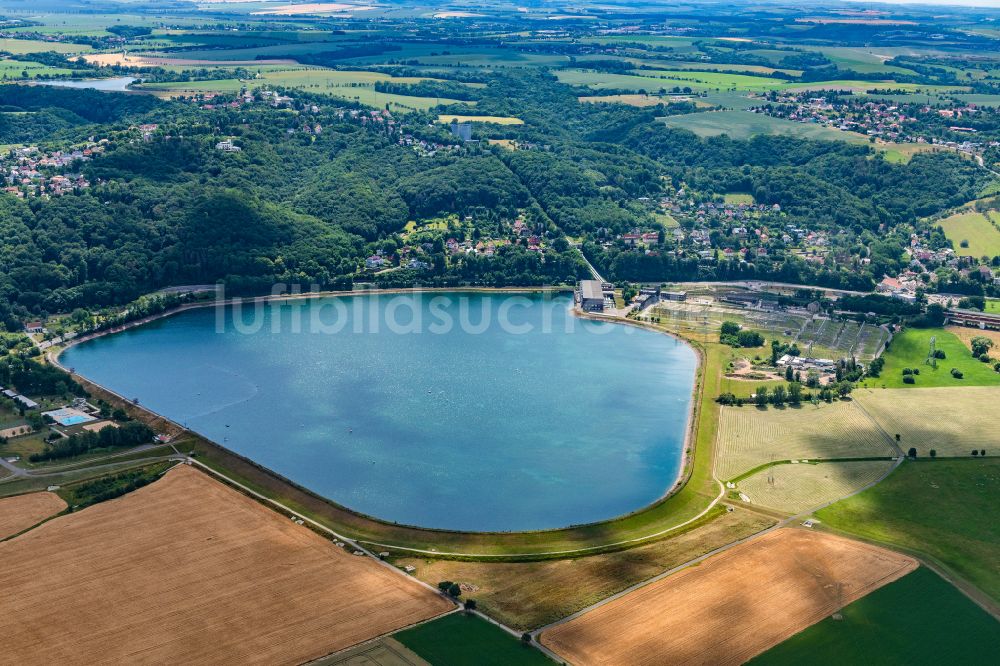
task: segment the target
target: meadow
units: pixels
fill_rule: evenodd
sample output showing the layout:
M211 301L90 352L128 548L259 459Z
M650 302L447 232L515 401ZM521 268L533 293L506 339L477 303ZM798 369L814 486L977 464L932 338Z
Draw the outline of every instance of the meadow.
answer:
M929 144L909 143L876 143L874 147L881 153L886 161L893 163L907 163L917 154L923 152L930 152L935 150L934 146Z
M711 111L665 117L661 121L670 127L687 129L702 137L726 134L735 139L745 139L757 134L774 135L784 135L810 139L843 141L859 144L867 144L869 139L860 133L844 131L816 124L798 122L737 109L738 110Z
M898 454L890 439L861 408L851 400L831 403L805 404L798 407L768 408L764 409L751 406L721 408L717 449L716 475L721 479L732 479L763 465L783 460L808 460L846 458L891 457Z
M973 449L986 450L988 455L1000 455L1000 442L997 437L1000 427L1000 411L983 409L983 405L1000 404L1000 387L971 386L965 387L910 389L866 389L855 391L853 398L891 436L900 435L899 445L904 452L916 447L919 457L926 457L933 448L938 456L970 456Z
M890 76L895 74L912 75L913 71L905 68L884 64L891 57L885 53L885 49L880 48L876 54L873 49L862 47L824 47L811 47L807 50L823 54L835 63L838 67L866 74L877 73L885 74Z
M882 478L893 468L894 461L850 461L815 463L778 464L758 471L736 483L738 491L748 496L752 504L760 505L794 515L836 500L855 492Z
M52 42L40 40L31 40L8 38L2 38L0 41L0 51L4 51L12 54L27 54L43 52L53 52L69 54L82 53L93 50L90 45L85 45L69 43Z
M596 90L610 89L654 92L678 87L683 88L687 87L695 91L733 89L748 91L768 91L782 88L784 81L777 79L749 75L729 74L691 70L636 70L636 74L623 74L575 69L560 69L555 73L561 82L571 85L584 86Z
M420 77L395 77L375 72L339 70L316 68L276 68L263 71L258 78L247 80L231 79L200 81L143 84L139 89L171 96L217 93L235 93L244 88L255 89L264 86L279 86L323 93L379 108L388 105L395 110L425 110L440 104L457 104L474 105L474 103L444 98L421 97L380 92L374 89L375 82L412 83L428 79Z
M991 257L1000 255L1000 231L994 223L1000 223L1000 215L992 211L985 213L970 210L956 213L939 221L939 225L943 228L948 239L952 241L956 255L978 257L985 256Z
M67 68L55 67L35 62L5 59L0 59L0 78L5 80L16 79L34 78L39 75L46 76L54 76L59 75L64 76L72 74L72 70Z
M996 602L1000 602L1000 521L996 520L995 500L1000 490L1000 458L933 460L906 462L885 480L872 488L817 512L816 516L825 526L841 532L924 555L977 587Z
M924 566L848 605L840 611L841 619L826 618L749 662L753 666L792 666L806 663L832 666L847 663L883 664L907 664L913 666L948 664L1000 663L1000 624L951 585Z
M879 377L863 379L858 386L870 388L917 388L974 386L985 385L989 386L1000 385L1000 373L994 371L991 364L984 363L973 357L971 352L959 338L941 328L928 329L908 329L896 335L883 356L885 363ZM927 362L931 337L935 338L935 349L945 354L945 358L936 360L936 368ZM907 368L919 370L919 374L914 376L914 384L904 384L902 371ZM961 379L954 377L951 372L954 367L964 375Z

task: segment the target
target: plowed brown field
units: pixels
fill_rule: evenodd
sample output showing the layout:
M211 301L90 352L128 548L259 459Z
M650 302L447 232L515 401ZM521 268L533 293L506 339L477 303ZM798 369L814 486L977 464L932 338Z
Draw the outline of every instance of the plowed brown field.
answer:
M781 529L731 549L687 569L625 595L569 621L546 630L540 636L541 643L574 664L740 664L829 615L845 605L917 568L916 560L880 548L836 536L799 529Z
M0 499L0 539L6 538L32 526L45 519L65 509L67 505L59 496L49 492L40 492Z
M0 545L0 634L4 637L0 661L21 664L83 663L294 664L313 659L450 610L453 606L438 595L367 558L353 556L318 535L189 467L178 467L152 485L117 499L56 519Z

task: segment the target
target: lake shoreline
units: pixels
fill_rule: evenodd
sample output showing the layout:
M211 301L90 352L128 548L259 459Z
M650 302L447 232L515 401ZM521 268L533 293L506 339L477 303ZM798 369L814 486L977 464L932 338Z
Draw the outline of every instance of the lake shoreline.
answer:
M177 434L187 433L236 458L279 481L316 498L336 509L361 519L392 529L412 530L428 535L484 536L539 535L565 533L610 524L642 514L658 506L684 488L691 475L694 452L692 447L696 428L697 400L702 387L700 376L704 367L704 355L699 346L679 335L639 322L617 317L601 316L583 312L571 305L568 309L572 316L582 319L625 324L665 335L685 345L695 353L695 378L692 383L677 474L659 497L632 511L604 519L558 527L521 530L470 530L428 527L391 521L346 506L298 483L242 454L236 452L206 436L146 407L140 405L103 385L79 375L86 383L103 391L130 406L153 417L161 423L170 423ZM422 293L517 294L561 293L572 291L567 287L456 288L442 287L415 290L410 288L317 292L226 299L190 303L120 326L71 339L62 347L47 353L46 358L57 367L69 372L60 359L62 352L79 344L114 333L119 333L188 311L222 305L226 307L237 304L275 303L340 297Z

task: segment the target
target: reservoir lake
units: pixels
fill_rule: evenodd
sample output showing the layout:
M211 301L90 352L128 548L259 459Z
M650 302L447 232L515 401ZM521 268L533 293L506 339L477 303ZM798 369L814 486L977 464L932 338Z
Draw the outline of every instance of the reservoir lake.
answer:
M697 362L694 349L677 339L635 327L574 317L570 296L451 293L346 296L195 309L69 347L59 361L68 368L344 506L387 521L433 528L478 531L512 531L556 528L608 519L640 509L661 497L676 482L681 466Z

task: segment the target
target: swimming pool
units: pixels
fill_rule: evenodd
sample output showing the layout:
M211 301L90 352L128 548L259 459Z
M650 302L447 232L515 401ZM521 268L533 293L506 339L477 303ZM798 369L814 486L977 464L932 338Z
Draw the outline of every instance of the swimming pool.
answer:
M85 413L75 409L69 408L64 408L43 413L61 426L68 427L96 420L95 418Z

